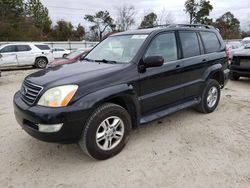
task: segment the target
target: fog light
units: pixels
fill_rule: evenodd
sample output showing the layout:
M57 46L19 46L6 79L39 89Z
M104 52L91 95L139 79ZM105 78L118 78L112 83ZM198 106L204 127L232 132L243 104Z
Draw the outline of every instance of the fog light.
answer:
M39 129L40 132L52 133L53 132L58 132L61 128L63 124L63 123L59 124L49 124L51 125L39 124L37 125Z

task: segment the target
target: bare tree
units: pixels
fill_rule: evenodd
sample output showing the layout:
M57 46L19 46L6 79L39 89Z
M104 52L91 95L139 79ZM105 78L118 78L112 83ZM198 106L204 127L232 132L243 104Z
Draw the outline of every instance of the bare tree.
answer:
M124 31L128 30L131 26L135 24L135 10L134 6L130 5L124 5L122 6L117 8L118 16L117 20L117 24L118 30L123 31Z
M157 23L158 25L173 24L175 21L174 17L171 12L166 11L166 9L162 9L162 10L157 16Z

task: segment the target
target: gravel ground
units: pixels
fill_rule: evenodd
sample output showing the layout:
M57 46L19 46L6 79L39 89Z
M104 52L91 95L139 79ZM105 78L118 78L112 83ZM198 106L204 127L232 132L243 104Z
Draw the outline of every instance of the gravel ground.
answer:
M237 82L230 81L222 93L221 101L215 113L205 115L198 113L191 109L181 111L155 122L142 126L131 133L130 141L120 154L106 161L96 161L84 155L76 144L65 145L41 142L31 137L24 132L17 123L14 117L12 103L13 94L19 89L24 76L36 70L29 69L17 71L4 71L0 80L0 179L0 187L71 187L167 187L245 187L250 187L250 79L243 79Z

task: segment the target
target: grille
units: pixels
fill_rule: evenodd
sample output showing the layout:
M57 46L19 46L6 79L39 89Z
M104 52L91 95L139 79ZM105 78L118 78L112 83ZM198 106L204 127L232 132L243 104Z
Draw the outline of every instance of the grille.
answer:
M25 80L22 85L21 89L20 93L21 92L22 97L21 97L23 101L30 105L34 104L37 98L41 91L42 91L43 87L39 86Z
M240 61L240 65L243 69L244 68L250 69L250 59L248 58L241 58Z

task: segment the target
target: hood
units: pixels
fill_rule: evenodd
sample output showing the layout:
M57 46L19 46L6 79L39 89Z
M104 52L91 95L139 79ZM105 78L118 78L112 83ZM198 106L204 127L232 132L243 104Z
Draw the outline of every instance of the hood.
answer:
M68 64L62 65L45 69L32 74L26 77L26 80L38 85L43 86L47 85L51 85L55 86L67 84L76 84L84 82L86 82L86 84L92 80L101 79L102 76L116 72L124 69L124 66L129 66L126 64L110 64L91 62L78 62L80 63Z
M250 49L242 49L238 50L234 52L234 56L250 56Z

